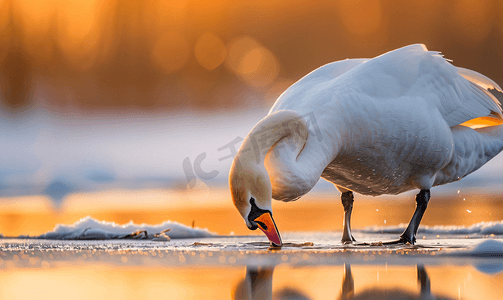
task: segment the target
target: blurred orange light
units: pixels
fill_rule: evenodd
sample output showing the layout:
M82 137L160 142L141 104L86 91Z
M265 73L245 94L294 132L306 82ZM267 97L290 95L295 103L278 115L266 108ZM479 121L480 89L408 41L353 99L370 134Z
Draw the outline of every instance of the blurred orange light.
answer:
M194 51L195 56L197 60L204 68L208 70L212 70L222 64L225 58L227 51L225 46L221 39L217 36L211 33L205 33L197 40Z
M85 1L75 0L66 0L58 4L59 8L58 15L58 39L59 45L67 60L77 69L85 70L91 67L96 57L96 53L98 42L98 33L97 18L100 1L96 0L89 0Z
M244 54L254 48L260 47L259 43L253 39L249 37L242 37L230 43L228 47L229 51L227 58L226 63L229 69L234 72L238 72L237 71L239 64L242 59Z
M362 0L342 0L337 2L337 10L346 29L349 33L358 37L367 36L374 34L381 28L382 15L381 4L379 0L370 0L366 1Z
M494 10L498 16L503 14L503 1L498 1L497 4L496 8ZM501 33L503 33L503 18L498 18L496 24L498 27Z
M72 38L77 40L81 40L87 37L91 32L96 24L97 11L99 0L89 0L85 1L75 0L65 0L61 6L62 12L59 16L60 18L60 30L64 31L68 38Z
M0 0L0 63L2 63L8 52L9 48L9 39L10 39L9 35L5 34L10 21L9 8L10 3L4 0Z
M0 0L0 31L2 31L6 28L10 21L9 8L8 4L9 6L10 3L5 0Z
M267 102L267 105L270 105L275 102L278 97L287 89L293 84L295 83L295 81L287 79L282 78L278 78L271 86L265 94L264 96Z
M261 47L260 48L256 48L247 52L240 63L239 68L240 73L252 86L261 87L267 86L273 82L277 78L279 71L279 67L275 57L268 49Z
M453 2L452 14L448 14L453 18L451 20L453 28L468 40L477 43L486 39L493 26L492 18L489 18L490 12L490 3L485 1L469 0L462 0Z
M181 69L188 61L190 53L190 47L188 41L181 32L172 30L159 37L152 50L151 57L155 64L166 73L171 73Z
M16 0L14 6L14 10L17 16L19 16L24 26L23 27L25 34L29 35L32 38L36 38L36 34L42 34L48 31L50 26L51 17L55 14L56 4L56 0L37 1L35 0ZM3 22L0 20L0 24ZM1 0L0 5L1 7Z
M47 43L47 36L50 30L52 17L56 14L56 9L57 5L55 0L42 1L24 0L19 0L15 2L15 7L16 15L19 16L23 26L23 45L28 54L35 59L48 60L52 53L53 47L52 43Z
M253 39L249 37L242 37L231 43L229 47L229 53L227 62L227 66L237 75L250 86L259 87L266 87L275 81L279 73L279 64L273 53Z
M159 29L163 29L169 26L178 25L182 25L186 19L187 15L187 10L189 2L188 0L167 1L163 0L154 0L154 5L151 5L152 12L153 22L155 22Z

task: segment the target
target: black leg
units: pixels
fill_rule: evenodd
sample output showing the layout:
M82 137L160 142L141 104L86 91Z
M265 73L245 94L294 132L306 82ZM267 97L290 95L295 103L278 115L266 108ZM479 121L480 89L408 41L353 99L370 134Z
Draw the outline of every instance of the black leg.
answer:
M408 226L405 230L400 237L400 241L404 243L409 243L413 245L416 241L416 234L420 223L424 213L427 207L430 197L430 190L421 190L419 194L416 197L416 208L413 216Z
M420 288L422 299L434 299L434 298L431 293L431 289L430 280L428 274L427 274L423 265L417 265L418 284L419 283L421 288L421 290Z
M341 198L344 209L344 215L343 230L342 243L344 244L348 244L356 241L352 235L351 232L351 224L350 224L353 205L354 199L353 192L349 191L341 194Z
M354 295L354 282L353 277L351 273L351 268L349 264L347 266L345 263L344 268L344 274L342 286L342 290L340 299L343 300L348 299L352 299Z

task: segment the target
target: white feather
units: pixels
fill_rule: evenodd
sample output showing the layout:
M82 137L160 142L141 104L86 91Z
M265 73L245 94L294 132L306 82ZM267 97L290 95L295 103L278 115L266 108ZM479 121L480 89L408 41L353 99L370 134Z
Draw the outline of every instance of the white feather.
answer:
M310 73L290 87L279 97L266 118L281 118L281 114L276 113L284 110L297 112L298 116L311 116L319 131L319 135L313 135L313 128L296 160L271 155L267 158L273 186L281 186L281 190L272 191L274 195L288 194L288 197L275 197L285 201L295 199L301 196L286 192L303 182L315 183L320 176L344 190L350 190L367 195L396 194L416 188L428 189L435 185L448 183L463 177L479 168L503 149L503 125L494 126L487 130L475 130L459 125L469 120L490 115L502 116L501 103L486 90L492 88L500 89L498 85L484 76L473 71L455 67L445 60L438 52L428 51L424 45L417 44L404 47L371 59L353 59L330 63ZM271 151L277 151L273 145Z

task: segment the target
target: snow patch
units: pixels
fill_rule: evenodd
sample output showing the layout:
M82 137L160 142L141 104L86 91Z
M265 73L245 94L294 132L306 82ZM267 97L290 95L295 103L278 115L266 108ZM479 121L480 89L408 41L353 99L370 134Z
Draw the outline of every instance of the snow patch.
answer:
M486 240L480 243L471 250L470 253L471 254L479 256L503 256L503 242L496 240Z
M60 240L95 240L118 239L147 239L159 241L169 241L169 238L175 239L186 238L196 238L212 236L215 235L206 229L192 228L176 222L166 221L158 225L140 224L142 225L135 224L131 221L124 225L119 225L114 222L98 221L88 216L71 225L57 224L54 230L35 237L21 236L19 238L51 239Z
M480 243L476 245L473 249L466 251L460 251L458 255L474 257L497 258L499 259L495 260L484 260L480 263L476 264L475 267L478 271L488 274L492 275L497 274L503 271L503 264L501 261L501 257L503 257L503 242L499 240L485 240Z
M477 223L468 227L464 226L457 226L449 225L451 226L441 225L431 226L421 225L418 230L418 234L431 234L454 235L467 235L471 234L490 235L492 234L497 235L503 235L503 219L502 221L484 222ZM361 231L367 233L402 233L408 224L401 223L397 226L375 226L367 227Z

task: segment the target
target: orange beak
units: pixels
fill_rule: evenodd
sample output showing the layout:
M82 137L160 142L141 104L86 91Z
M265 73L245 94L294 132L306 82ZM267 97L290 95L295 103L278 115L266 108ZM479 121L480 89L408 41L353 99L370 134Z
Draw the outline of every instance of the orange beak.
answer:
M269 212L265 213L264 213L258 217L254 220L267 237L273 246L278 247L282 246L282 242L278 231L275 223L273 219L271 214Z

